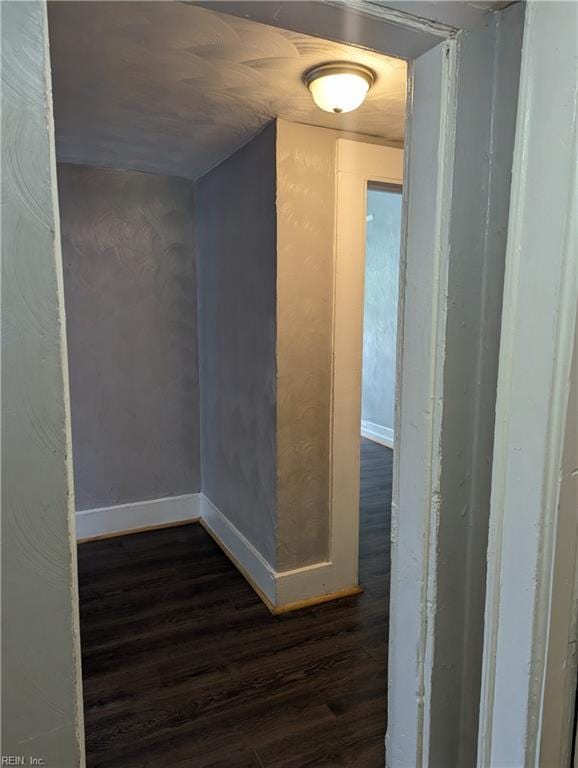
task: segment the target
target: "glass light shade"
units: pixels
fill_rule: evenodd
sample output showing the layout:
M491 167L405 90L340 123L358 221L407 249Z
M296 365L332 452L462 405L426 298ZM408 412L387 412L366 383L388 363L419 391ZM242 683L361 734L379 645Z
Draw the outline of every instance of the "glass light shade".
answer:
M333 113L343 113L350 112L358 108L363 102L373 82L374 77L372 72L358 65L346 66L348 65L324 65L313 70L306 75L306 81L315 102L322 110Z

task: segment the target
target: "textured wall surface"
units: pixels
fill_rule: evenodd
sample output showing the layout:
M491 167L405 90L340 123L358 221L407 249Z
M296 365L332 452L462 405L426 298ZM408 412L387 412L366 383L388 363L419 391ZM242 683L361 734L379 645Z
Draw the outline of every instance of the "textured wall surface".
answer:
M277 288L277 337L278 395L277 412L279 568L286 569L324 560L329 554L329 460L334 230L336 133L313 127L278 121L277 157L278 265Z
M199 291L199 365L201 388L201 435L203 492L272 565L276 566L276 455L275 320L276 308L275 125L271 124L246 146L200 180L197 186L197 248Z
M261 24L179 2L55 2L50 4L50 31L52 44L58 160L108 167L125 168L197 178L249 140L273 118L280 116L295 121L384 137L399 144L403 141L406 89L406 63L371 51ZM317 108L302 81L303 72L317 64L333 61L353 60L371 67L379 77L363 105L352 114L333 115Z
M78 510L195 492L200 489L198 390L196 350L196 293L193 232L193 188L187 180L123 171L113 171L58 164L70 376L76 500Z
M390 429L394 429L397 317L402 198L401 193L381 188L372 187L368 190L367 197L363 347L362 398L362 420Z
M326 560L329 555L330 514L329 493L333 325L333 287L337 140L346 136L338 131L279 120L277 124L277 435L278 476L277 489L279 571ZM352 133L347 138L368 142L367 137ZM368 143L387 143L382 140L374 139Z
M70 475L70 435L66 385L62 277L56 208L56 183L47 59L45 3L36 2L1 3L2 27L2 550L2 754L40 758L47 767L78 768L82 761L82 712L78 628L78 598L73 517L72 479Z

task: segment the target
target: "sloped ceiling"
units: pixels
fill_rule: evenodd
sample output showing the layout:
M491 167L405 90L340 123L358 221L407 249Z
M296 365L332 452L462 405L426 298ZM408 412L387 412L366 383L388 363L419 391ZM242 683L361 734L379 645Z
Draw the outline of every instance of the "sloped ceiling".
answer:
M234 152L274 117L380 137L397 146L403 143L406 81L406 62L368 51L177 2L81 2L54 2L49 4L49 26L52 63L57 156L60 161L147 171L196 178ZM303 72L314 65L335 60L353 60L373 68L378 78L363 107L349 115L333 115L317 109L302 81Z

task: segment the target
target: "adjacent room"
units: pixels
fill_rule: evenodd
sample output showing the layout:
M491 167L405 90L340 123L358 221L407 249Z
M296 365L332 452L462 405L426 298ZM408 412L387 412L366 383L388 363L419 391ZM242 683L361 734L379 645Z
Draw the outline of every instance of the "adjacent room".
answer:
M200 4L152 2L51 2L49 20L72 423L86 749L88 767L303 768L307 766L383 766L386 716L390 514L394 437L397 326L407 63L374 51L250 20Z

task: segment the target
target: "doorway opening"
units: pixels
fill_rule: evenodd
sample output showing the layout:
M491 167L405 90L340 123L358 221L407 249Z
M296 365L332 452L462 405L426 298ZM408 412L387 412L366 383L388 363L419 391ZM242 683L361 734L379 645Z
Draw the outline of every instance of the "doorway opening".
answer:
M367 182L399 185L402 173L407 66L403 60L185 4L54 4L49 7L74 454L86 738L89 766L112 766L157 756L198 766L234 759L274 767L284 753L293 764L318 764L334 742L343 762L366 752L368 767L383 765L387 686L388 541L365 548L362 558L372 576L358 593L359 530L350 524L359 518L359 453L364 213ZM339 509L347 526L336 524L335 492L336 418L346 404L334 391L334 352L348 342L349 332L335 326L344 313L357 315L355 427L357 474ZM301 77L327 59L360 61L376 75L365 103L352 114L326 113L316 106ZM355 283L360 292L334 302L341 279L342 226L348 222L342 196L354 198L360 221L345 236L355 238ZM392 461L381 464L379 484L391 495ZM254 690L247 682L263 667L263 685ZM314 688L301 674L308 667L316 670ZM351 708L351 685L364 706ZM248 738L238 732L239 719L250 727ZM318 725L326 730L327 742L319 741ZM347 730L366 734L344 740Z
M394 449L395 398L400 246L402 207L402 188L371 182L367 185L366 204L365 270L363 336L361 435L389 448Z
M367 550L378 552L390 563L389 543L390 539L396 393L396 361L401 225L402 217L402 191L400 187L371 181L367 183L365 220L364 285L361 405L360 520L360 586L370 582L373 573L367 567Z
M358 578L358 548L365 509L360 510L359 500L372 488L377 495L375 512L381 511L382 531L389 543L389 516L393 478L394 419L398 411L396 407L398 306L403 173L404 167L404 150L340 139L338 148L334 302L332 444L331 460L332 470L331 498L332 542L336 561L344 579ZM369 485L364 490L361 479Z
M492 14L470 8L434 9L435 18L421 18L379 4L283 3L216 3L231 13L262 14L273 26L292 18L288 26L314 35L304 50L318 52L320 25L332 37L392 53L411 63L408 136L411 158L404 183L403 300L409 297L400 330L403 357L394 480L392 572L389 755L394 764L467 764L475 749L484 606L483 594L490 470L480 457L491 456L505 243L517 86L517 66L524 10L520 4ZM45 5L12 4L7 10L8 56L23 66L7 68L8 146L18 160L10 165L16 218L8 217L16 248L8 248L11 314L19 322L8 330L16 343L8 343L14 410L9 407L11 462L30 469L25 487L15 471L8 496L13 511L3 531L12 583L32 587L14 589L8 603L14 691L10 739L15 746L28 740L26 721L38 723L36 745L46 747L46 759L76 765L83 762L83 728L78 706L80 691L76 559L70 545L75 533L72 479L72 448L78 470L79 417L95 415L91 409L74 413L71 442L65 362L64 306L57 203ZM220 136L206 110L188 111L195 82L206 92L207 77L194 78L199 61L190 47L199 25L170 15L195 13L199 4L53 4L79 10L88 21L81 35L67 34L75 25L63 23L64 41L79 43L75 56L59 73L97 74L80 82L60 80L53 62L57 147L60 163L87 164L86 150L93 149L92 166L116 174L118 158L131 167L121 173L157 172L159 158L192 167L191 136ZM130 214L122 225L106 210L99 217L106 225L104 235L92 238L96 254L86 247L81 233L90 220L88 206L78 206L82 221L70 230L68 242L96 264L113 255L112 239L121 235L140 252L151 222L169 264L187 251L178 246L183 217L154 204L147 217L140 217L120 184L119 205L127 202ZM285 570L279 572L251 549L249 538L237 539L239 568L258 563L258 577L275 599L296 589L305 572L323 583L335 570L327 560L291 569L292 551L283 550ZM169 289L188 282L141 259L153 290L138 294L146 302L168 294L172 331L179 329L189 344L195 338L182 322L182 295ZM227 89L224 78L212 92L230 106L237 87L247 82L249 55L224 66L238 85ZM22 654L22 636L35 643L29 617L35 615L47 631L42 640L54 663L46 665L43 653ZM254 297L233 290L229 301L208 301L208 310L254 307ZM217 45L210 60L219 61L228 27L220 20L200 46ZM159 463L147 473L156 481L163 460L171 457L178 429L159 440ZM117 710L99 712L140 743L137 720L119 722ZM48 216L39 229L31 191L43 191ZM109 385L109 359L90 377L77 379L73 389L99 379ZM188 722L176 722L172 701L163 712L168 732L186 731ZM172 407L190 404L169 377L165 391ZM110 327L110 347L124 335L122 305ZM172 365L179 360L162 334L156 347ZM125 374L143 348L125 343ZM138 432L128 468L138 467L143 443ZM115 465L93 439L98 468ZM108 13L111 26L103 33L90 13ZM302 282L295 294L308 310L334 305L303 300ZM49 532L54 549L27 546ZM142 366L144 387L163 366ZM169 26L172 47L167 51L156 43ZM34 307L47 307L45 327L35 322ZM121 423L134 413L135 403L125 398ZM167 109L176 91L185 95L180 109ZM52 52L57 51L53 11L49 9ZM34 100L18 85L23 77L34 85ZM103 285L111 295L116 289L121 270ZM117 24L132 38L124 45L115 38ZM45 437L43 454L37 451L39 422ZM115 508L125 521L132 501ZM69 122L62 122L62 99L69 104ZM31 681L48 695L30 697ZM102 647L101 661L111 660L114 650ZM244 95L262 93L250 80ZM22 143L22 125L36 141ZM259 70L259 80L272 61L268 55ZM293 529L309 532L300 520L292 519ZM252 327L271 331L271 325L255 320ZM49 455L57 461L48 484ZM138 18L125 18L130 5L137 8ZM96 415L107 410L104 398L97 403ZM124 57L116 69L114 53L121 49ZM252 168L243 181L262 178ZM84 494L94 478L84 472ZM168 568L168 582L178 583L174 569ZM123 619L115 615L110 640ZM196 67L182 70L181 55ZM176 506L194 501L181 493ZM33 335L18 336L27 322ZM225 524L220 537L236 532ZM122 663L136 659L129 650ZM187 132L178 132L184 115ZM359 411L353 427L359 432ZM145 63L153 69L143 77Z

